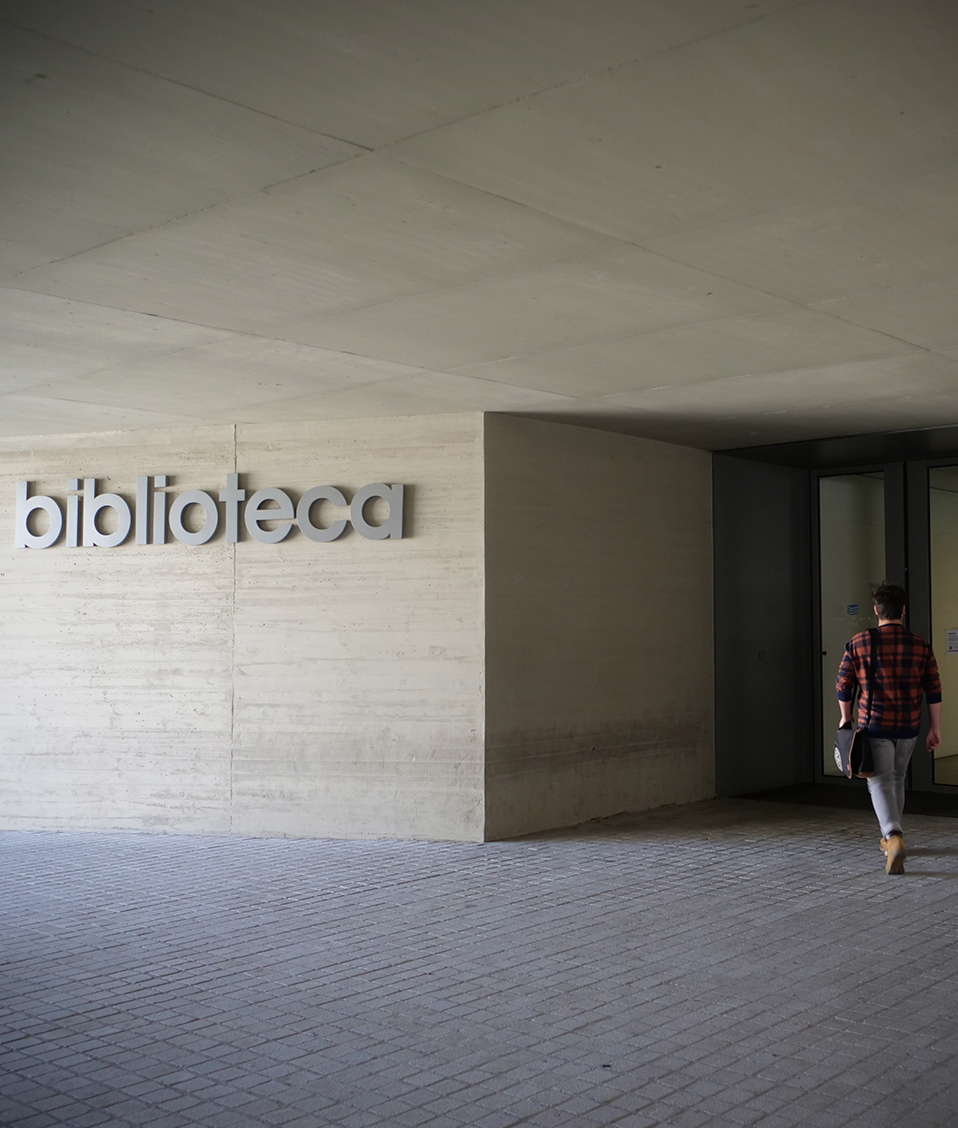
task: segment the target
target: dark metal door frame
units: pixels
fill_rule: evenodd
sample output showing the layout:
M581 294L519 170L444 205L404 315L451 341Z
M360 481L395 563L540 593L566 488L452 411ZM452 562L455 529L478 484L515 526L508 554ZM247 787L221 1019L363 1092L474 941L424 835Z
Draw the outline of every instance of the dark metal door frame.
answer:
M958 465L958 457L934 458L815 469L810 471L811 563L813 580L812 621L813 656L818 664L822 656L821 617L821 573L819 483L822 478L882 472L884 478L884 500L886 579L903 587L908 595L907 625L925 638L931 639L931 586L929 470L935 467ZM923 748L927 724L927 707L923 708L922 730L909 775L909 790L958 794L958 786L934 783L932 756ZM830 703L824 701L820 676L814 679L814 727L816 746L814 752L814 781L839 786L863 786L863 781L851 781L824 774L822 749L817 746L823 729L825 710Z
M848 780L840 776L825 775L823 763L823 749L820 744L826 710L830 708L835 715L837 724L838 707L835 701L825 701L822 690L821 661L823 657L821 623L822 605L820 483L822 479L880 472L884 477L884 506L886 570L889 566L889 509L897 500L901 475L895 475L895 484L890 492L888 468L897 464L871 463L855 466L831 467L811 470L809 477L810 501L810 536L812 587L812 654L815 664L813 701L815 744L813 751L813 777L815 782L848 787L865 787L864 780ZM835 668L836 676L840 659L836 659Z

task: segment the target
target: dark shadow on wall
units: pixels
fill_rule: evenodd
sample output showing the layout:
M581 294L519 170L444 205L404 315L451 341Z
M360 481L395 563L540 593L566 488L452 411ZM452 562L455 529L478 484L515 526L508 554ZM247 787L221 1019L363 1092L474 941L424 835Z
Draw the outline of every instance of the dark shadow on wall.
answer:
M716 740L716 795L734 796L806 782L813 778L814 701L812 680L811 629L810 491L808 471L717 454L713 458Z

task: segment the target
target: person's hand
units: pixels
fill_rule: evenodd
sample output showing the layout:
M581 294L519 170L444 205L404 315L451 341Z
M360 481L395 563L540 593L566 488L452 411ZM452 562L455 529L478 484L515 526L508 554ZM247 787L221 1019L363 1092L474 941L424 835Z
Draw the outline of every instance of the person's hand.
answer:
M934 727L929 729L927 736L927 748L930 750L937 748L941 742L940 730Z

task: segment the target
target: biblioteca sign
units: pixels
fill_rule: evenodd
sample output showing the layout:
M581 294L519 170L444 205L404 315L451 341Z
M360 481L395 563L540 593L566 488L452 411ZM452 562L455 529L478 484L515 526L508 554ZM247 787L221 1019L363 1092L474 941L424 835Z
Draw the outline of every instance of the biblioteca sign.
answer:
M30 481L17 482L15 529L15 547L45 549L55 545L63 537L65 546L113 548L124 543L133 531L136 545L165 545L168 531L180 543L195 546L204 544L216 534L222 519L227 544L240 540L240 520L251 538L268 545L284 540L295 527L312 541L325 542L338 539L350 523L360 535L370 540L399 539L403 534L403 485L376 483L361 487L348 502L342 491L332 486L316 486L306 490L295 504L288 492L275 487L260 488L247 499L247 491L240 486L240 473L230 473L217 501L210 492L192 489L173 495L166 475L139 476L133 505L118 493L98 493L96 478L69 479L65 504L50 496L30 493ZM365 515L366 505L379 498L388 505L388 515L380 524L370 524ZM348 508L349 517L321 524L323 503L339 508Z

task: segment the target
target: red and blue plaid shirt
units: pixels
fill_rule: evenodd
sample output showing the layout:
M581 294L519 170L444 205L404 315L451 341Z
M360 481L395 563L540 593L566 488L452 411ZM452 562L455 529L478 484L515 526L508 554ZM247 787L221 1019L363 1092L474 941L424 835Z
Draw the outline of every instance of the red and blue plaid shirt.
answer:
M921 722L921 699L923 691L930 705L941 701L941 687L936 660L930 645L920 636L893 622L879 627L878 658L874 681L874 696L868 730L876 735L892 738L906 738L918 735ZM852 701L856 686L861 689L858 711L858 726L864 726L869 711L868 688L868 665L872 659L871 637L867 631L855 636L847 643L838 674L836 686L839 701Z

